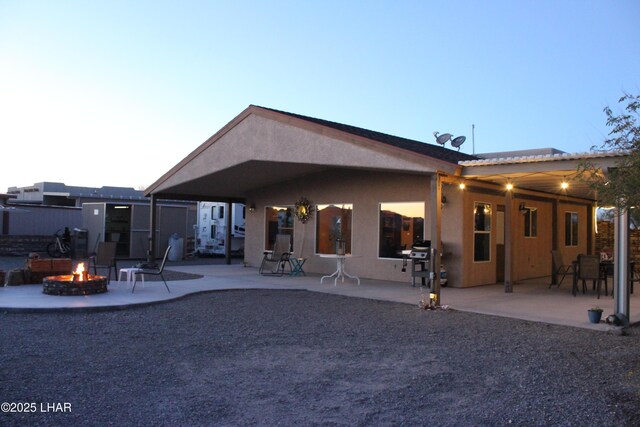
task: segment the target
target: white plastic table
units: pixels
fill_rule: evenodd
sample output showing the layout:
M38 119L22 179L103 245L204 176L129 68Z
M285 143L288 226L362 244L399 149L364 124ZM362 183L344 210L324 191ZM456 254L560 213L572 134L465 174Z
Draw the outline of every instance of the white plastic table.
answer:
M118 282L120 282L122 277L123 273L126 275L127 285L129 285L133 283L134 273L143 269L139 268L133 267L131 268L121 268L119 271L118 278ZM144 284L144 274L142 274L142 281Z
M344 267L346 259L353 257L351 254L338 255L336 254L318 254L322 258L336 259L337 263L337 270L333 274L321 277L321 285L325 278L329 278L334 277L334 286L337 286L338 279L341 279L342 283L344 283L344 278L345 276L352 279L357 280L357 284L360 285L360 279L356 276L351 275L346 272Z

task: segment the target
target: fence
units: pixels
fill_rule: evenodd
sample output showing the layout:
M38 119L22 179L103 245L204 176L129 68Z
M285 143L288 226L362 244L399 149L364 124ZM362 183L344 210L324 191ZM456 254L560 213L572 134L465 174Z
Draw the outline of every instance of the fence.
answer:
M614 222L598 221L597 226L598 232L595 239L595 251L597 252L606 251L612 253L614 246ZM630 232L630 258L636 262L640 261L640 229L632 229Z

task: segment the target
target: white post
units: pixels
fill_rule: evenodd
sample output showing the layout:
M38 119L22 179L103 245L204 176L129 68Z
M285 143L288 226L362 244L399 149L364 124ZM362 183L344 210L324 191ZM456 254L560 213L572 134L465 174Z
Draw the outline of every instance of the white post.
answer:
M431 292L436 294L436 301L437 305L442 305L440 282L440 266L441 240L441 226L442 208L441 204L442 198L441 175L437 172L432 175L430 188L431 198L430 208L431 244L431 248L433 248L431 260L432 267L431 274Z
M629 228L630 222L629 215L627 210L618 208L614 220L614 237L615 241L614 250L614 281L613 285L614 297L614 314L621 320L623 325L628 325L630 314L629 263Z

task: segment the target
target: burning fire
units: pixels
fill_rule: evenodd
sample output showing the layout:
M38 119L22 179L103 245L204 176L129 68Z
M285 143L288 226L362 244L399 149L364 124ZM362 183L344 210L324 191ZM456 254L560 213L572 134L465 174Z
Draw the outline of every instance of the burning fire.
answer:
M84 263L79 263L76 269L73 273L73 278L74 276L75 281L84 281L88 280L88 274L86 270L85 269Z

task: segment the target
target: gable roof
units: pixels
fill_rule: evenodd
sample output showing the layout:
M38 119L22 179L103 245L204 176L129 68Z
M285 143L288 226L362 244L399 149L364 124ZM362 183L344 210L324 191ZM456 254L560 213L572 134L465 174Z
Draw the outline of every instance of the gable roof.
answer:
M478 159L473 156L443 147L339 123L253 105L249 105L246 109L208 139L145 190L145 195L155 195L176 200L241 200L250 189L320 171L331 167L393 171L407 173L432 173L439 171L460 173L459 162Z
M459 162L477 160L478 157L446 148L442 146L427 143L391 135L358 127L325 120L287 112L265 107L252 105L255 107L279 113L317 124L376 141L444 161L457 164Z

